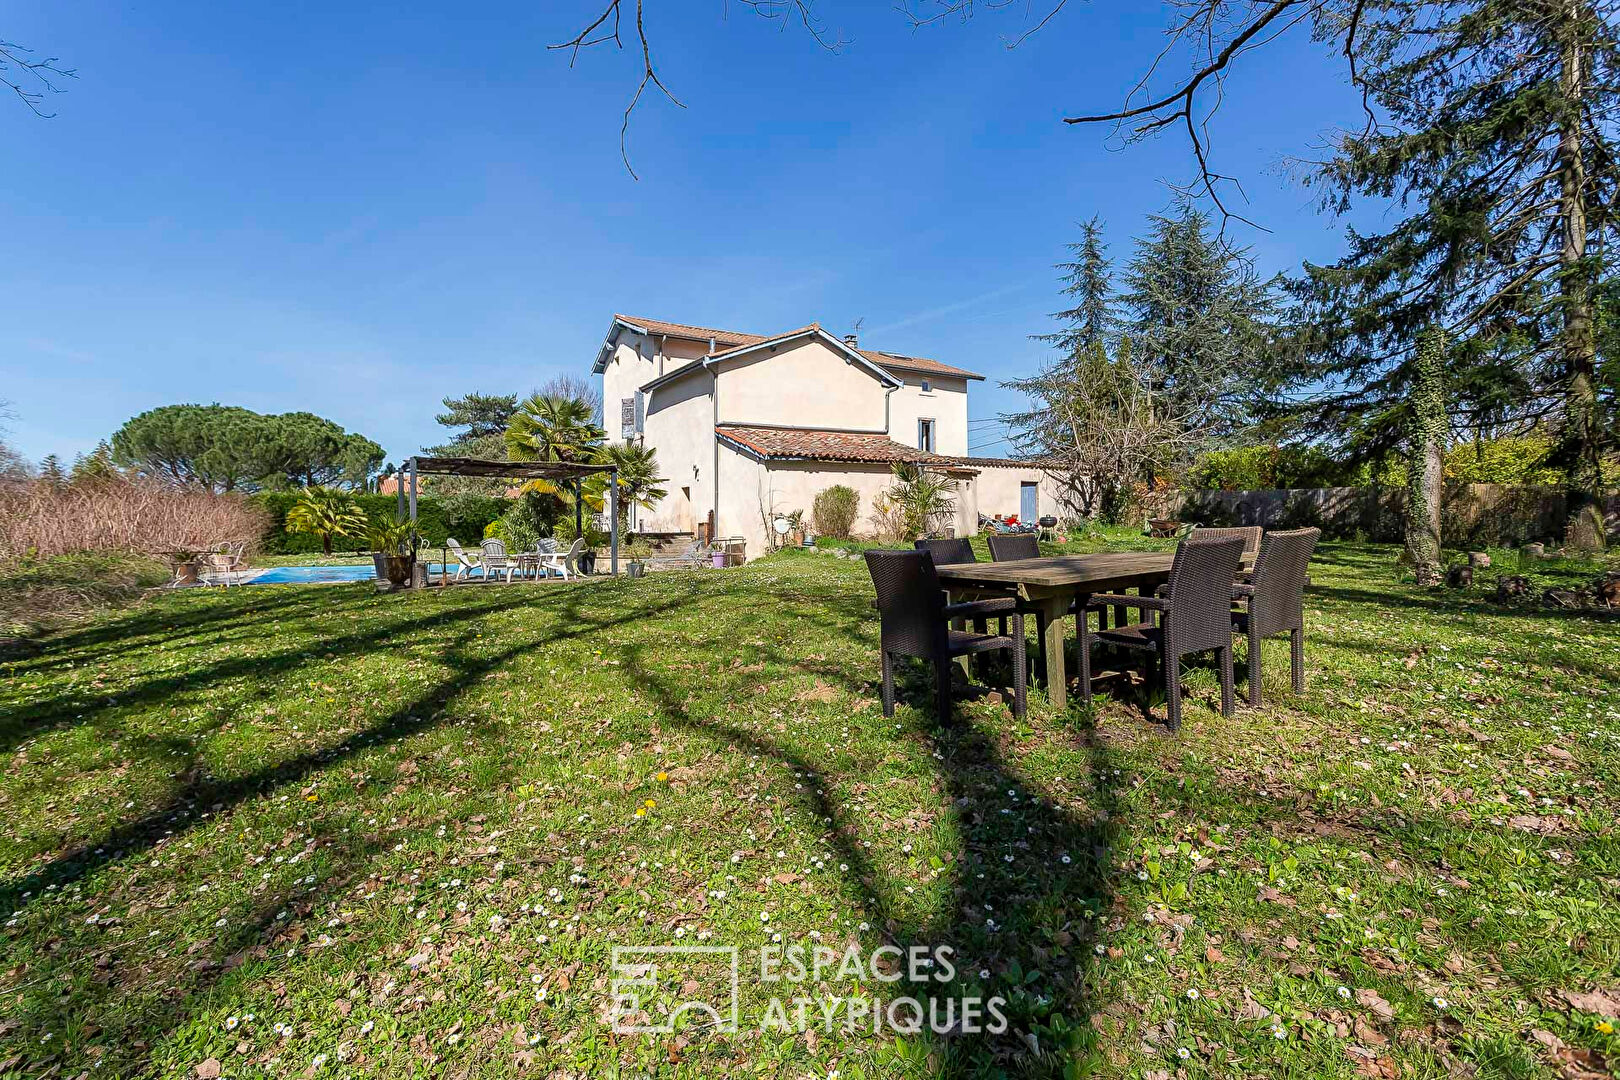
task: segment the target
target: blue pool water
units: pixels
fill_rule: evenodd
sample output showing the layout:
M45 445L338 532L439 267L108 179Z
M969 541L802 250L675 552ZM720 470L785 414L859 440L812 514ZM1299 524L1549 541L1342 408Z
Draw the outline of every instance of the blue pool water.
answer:
M247 584L325 583L348 582L369 580L375 577L374 567L367 565L335 565L331 566L294 566L273 568L251 579Z
M374 580L375 576L374 569L371 565L347 565L309 566L292 566L269 569L244 582L246 584L336 583ZM428 565L428 575L438 575L441 569L440 564Z

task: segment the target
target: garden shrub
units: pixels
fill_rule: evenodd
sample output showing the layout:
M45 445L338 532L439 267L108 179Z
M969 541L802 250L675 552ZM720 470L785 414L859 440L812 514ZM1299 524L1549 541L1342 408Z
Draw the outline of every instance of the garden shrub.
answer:
M537 547L541 535L530 509L521 500L512 504L502 516L488 525L484 531L484 538L501 539L509 552L532 551Z
M1249 490L1328 487L1343 484L1349 479L1345 468L1319 449L1311 446L1279 446L1267 444L1263 445L1211 451L1201 456L1188 473L1187 484L1191 489L1236 491Z
M501 516L513 504L511 499L470 494L447 496L419 496L417 508L417 526L425 547L443 546L447 537L453 536L465 543L475 541L483 536L487 525ZM268 554L301 554L320 552L321 546L319 536L288 533L285 528L285 516L301 497L298 491L259 492L248 500L263 508L268 518L262 548ZM355 503L371 518L391 518L397 514L397 495L355 494ZM361 538L339 541L344 550L359 551L366 546Z
M812 510L812 521L817 534L839 539L850 539L858 516L859 506L859 495L855 490L845 485L833 485L818 493L814 500Z

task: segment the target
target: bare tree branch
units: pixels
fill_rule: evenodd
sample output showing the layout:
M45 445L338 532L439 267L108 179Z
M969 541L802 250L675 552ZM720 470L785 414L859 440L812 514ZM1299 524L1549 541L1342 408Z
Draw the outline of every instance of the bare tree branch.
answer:
M1169 42L1126 98L1126 106L1110 112L1064 118L1067 124L1112 123L1117 127L1136 120L1126 141L1136 141L1177 123L1183 127L1190 141L1198 171L1197 182L1177 188L1183 196L1198 191L1209 198L1221 215L1223 233L1226 221L1236 220L1260 229L1256 223L1227 207L1218 185L1231 184L1246 201L1237 179L1217 172L1210 163L1208 124L1224 93L1224 77L1236 59L1252 48L1257 48L1321 12L1326 0L1269 0L1257 8L1250 2L1249 11L1230 28L1227 13L1234 0L1196 0L1190 12L1168 31ZM1136 106L1129 102L1148 85L1166 58L1194 33L1200 40L1203 60L1169 92ZM1201 116L1197 115L1199 94L1208 87L1217 95L1215 104ZM1347 34L1352 38L1362 10L1358 2Z
M76 70L59 67L58 57L32 58L30 50L13 42L0 40L0 85L8 88L37 116L48 118L56 114L42 111L39 106L45 95L65 92L52 80L77 78Z
M635 27L641 55L642 72L634 92L622 115L620 145L622 158L632 178L640 179L630 161L627 149L628 126L632 115L649 84L655 87L671 102L682 109L686 107L661 80L655 68L644 22L644 0L635 0ZM569 50L571 67L582 49L609 42L619 49L624 47L620 32L623 0L608 0L607 5L598 16L571 40L547 46L548 50ZM611 20L611 31L597 32Z

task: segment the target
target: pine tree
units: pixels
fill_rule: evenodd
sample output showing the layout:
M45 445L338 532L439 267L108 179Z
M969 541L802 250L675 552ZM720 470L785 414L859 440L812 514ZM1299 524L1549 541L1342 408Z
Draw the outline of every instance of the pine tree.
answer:
M68 481L67 474L57 454L47 454L39 463L39 479L51 487L56 488L64 486Z
M1131 486L1177 467L1187 458L1189 429L1185 416L1157 396L1147 367L1136 360L1130 339L1123 336L1099 217L1084 223L1080 242L1069 245L1074 260L1058 265L1069 307L1052 316L1063 324L1057 332L1032 336L1055 347L1056 355L1037 376L1003 382L1003 386L1026 395L1030 408L1000 416L1018 456L1038 460L1057 486L1062 507L1068 513L1089 519L1117 520L1126 505Z
M1413 565L1418 585L1432 586L1440 583L1441 559L1441 523L1444 459L1449 433L1444 386L1446 335L1442 329L1431 325L1420 334L1414 358L1414 373L1407 448L1406 556Z
M1302 378L1326 391L1308 410L1315 432L1353 435L1364 457L1397 444L1410 421L1408 395L1417 384L1417 332L1432 323L1447 329L1456 343L1446 361L1453 427L1482 430L1547 423L1555 426L1577 513L1599 490L1608 426L1604 420L1594 328L1594 291L1606 242L1613 240L1620 162L1620 53L1613 0L1373 0L1364 6L1356 51L1377 122L1344 137L1315 176L1329 208L1343 213L1359 197L1375 198L1411 213L1378 236L1350 232L1350 252L1333 266L1308 266L1298 292L1311 326Z
M1273 283L1259 278L1247 250L1234 248L1212 233L1207 215L1185 206L1177 216L1153 215L1148 236L1138 241L1137 250L1126 271L1122 301L1129 314L1125 329L1135 345L1137 359L1150 373L1151 385L1173 413L1185 417L1195 430L1210 435L1227 435L1244 427L1252 418L1255 398L1264 391L1272 353L1271 321L1277 304Z
M1081 224L1081 239L1066 246L1073 256L1072 261L1056 264L1063 273L1064 295L1071 300L1071 307L1052 315L1066 325L1059 332L1033 336L1035 340L1052 344L1065 354L1078 359L1100 349L1107 349L1117 340L1118 322L1112 278L1112 267L1102 235L1103 223L1098 215Z
M449 445L464 445L483 442L502 436L517 407L518 395L490 395L473 392L458 398L447 397L442 400L446 411L434 417L439 425L458 430Z
M89 455L81 454L76 457L70 473L70 482L74 484L88 484L106 482L122 478L122 474L115 463L113 452L108 442L103 439Z

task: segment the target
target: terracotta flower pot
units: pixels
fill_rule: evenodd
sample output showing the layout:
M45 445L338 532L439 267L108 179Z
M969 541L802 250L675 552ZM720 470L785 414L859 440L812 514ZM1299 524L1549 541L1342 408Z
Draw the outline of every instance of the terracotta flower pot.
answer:
M391 555L385 557L385 564L387 577L390 583L397 587L406 584L411 578L413 559L410 555Z

